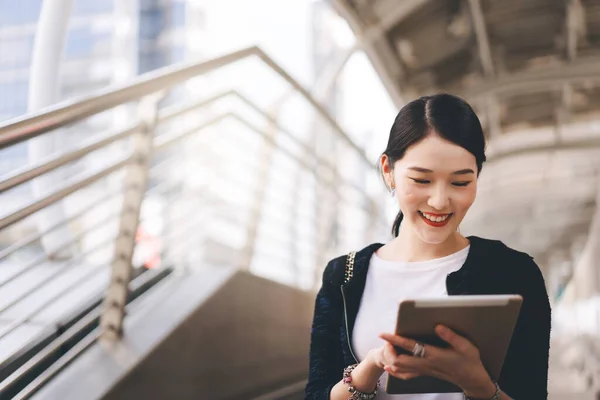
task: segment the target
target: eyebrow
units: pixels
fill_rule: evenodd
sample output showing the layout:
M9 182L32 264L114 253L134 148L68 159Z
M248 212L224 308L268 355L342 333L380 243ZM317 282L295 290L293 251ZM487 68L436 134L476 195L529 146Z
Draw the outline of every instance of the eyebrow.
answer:
M474 174L475 172L471 169L463 169L454 172L453 171L451 175L459 175ZM429 169L418 167L408 167L407 169L418 172L425 173L432 173L435 172Z

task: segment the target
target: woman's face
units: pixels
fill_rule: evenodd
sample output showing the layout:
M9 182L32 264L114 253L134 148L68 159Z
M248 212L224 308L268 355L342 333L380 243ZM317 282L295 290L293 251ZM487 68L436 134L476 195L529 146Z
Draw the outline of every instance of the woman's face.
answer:
M455 232L475 199L477 188L477 167L475 157L467 150L442 138L435 134L431 134L421 141L409 147L406 151L404 157L396 162L392 172L387 165L387 157L382 157L382 167L388 181L393 178L396 189L396 197L403 214L402 229L409 228L425 243L434 244L442 243Z

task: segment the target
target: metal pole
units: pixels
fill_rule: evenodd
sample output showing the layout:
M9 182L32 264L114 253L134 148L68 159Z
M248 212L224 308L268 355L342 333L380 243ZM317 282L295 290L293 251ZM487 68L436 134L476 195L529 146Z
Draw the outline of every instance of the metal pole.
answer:
M116 240L110 280L102 309L100 320L101 340L115 341L122 336L122 327L126 304L132 272L132 259L135 246L135 238L140 218L140 210L146 190L149 172L150 159L152 151L153 135L156 124L157 109L160 96L148 96L140 101L140 129L134 138L133 147L133 162L128 168L125 179L125 193L121 213L119 230Z
M67 33L67 27L72 7L73 0L44 0L41 5L41 11L34 42L29 82L28 112L32 113L48 106L55 104L59 99L59 77L60 65ZM60 143L64 132L59 131L30 140L28 144L29 161L34 164L60 149ZM66 219L66 214L62 204L58 203L39 213L36 219L37 229L42 232ZM64 170L55 172L48 176L43 176L33 181L32 186L33 193L36 198L41 197L46 194L67 178ZM58 248L72 237L72 232L65 226L41 238L42 245L47 254L52 254L54 249ZM70 249L59 254L59 258L71 256L74 248Z

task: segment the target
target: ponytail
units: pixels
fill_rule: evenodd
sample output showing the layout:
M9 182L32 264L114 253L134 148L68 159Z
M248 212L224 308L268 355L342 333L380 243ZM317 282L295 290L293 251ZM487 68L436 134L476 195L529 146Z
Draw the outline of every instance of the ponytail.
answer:
M399 235L399 231L400 225L403 219L403 214L401 210L400 210L397 215L394 222L392 229L392 234L395 238L396 237Z

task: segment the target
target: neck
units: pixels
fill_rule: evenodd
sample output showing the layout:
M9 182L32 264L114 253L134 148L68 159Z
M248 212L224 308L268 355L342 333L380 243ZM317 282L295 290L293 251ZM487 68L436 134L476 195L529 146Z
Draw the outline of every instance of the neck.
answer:
M457 232L453 233L442 243L431 244L423 241L418 237L410 227L401 225L398 237L392 240L393 248L395 254L402 255L402 259L407 262L424 261L444 257L459 251L467 246L469 242L464 236Z

